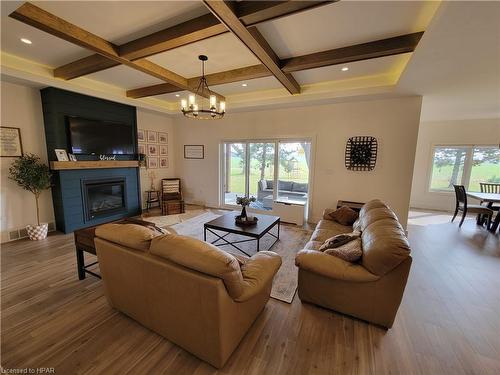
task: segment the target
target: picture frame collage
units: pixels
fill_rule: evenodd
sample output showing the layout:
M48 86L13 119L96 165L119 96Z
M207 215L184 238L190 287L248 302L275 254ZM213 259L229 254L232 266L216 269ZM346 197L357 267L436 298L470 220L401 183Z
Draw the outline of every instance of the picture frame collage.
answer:
M147 169L153 169L162 168L164 169L169 168L168 149L168 133L151 130L138 129L138 153L141 154L146 155L146 165Z

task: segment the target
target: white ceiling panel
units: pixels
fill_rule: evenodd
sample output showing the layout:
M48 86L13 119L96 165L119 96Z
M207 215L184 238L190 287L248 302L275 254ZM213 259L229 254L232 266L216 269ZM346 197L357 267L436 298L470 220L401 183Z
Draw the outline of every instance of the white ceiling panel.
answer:
M404 54L373 59L355 62L351 63L301 71L293 73L293 75L300 84L310 84L322 82L349 79L372 75L389 74L394 72L398 66L404 65L411 53ZM347 67L349 70L345 71L341 71L343 67Z
M228 33L217 36L194 43L150 57L148 59L176 73L189 78L201 75L201 64L197 57L201 54L207 55L209 59L206 64L206 74L208 74L259 64L259 60L234 36Z
M85 76L86 77L117 86L126 89L130 89L143 86L153 85L165 82L152 76L141 72L132 68L122 65L111 68Z
M265 77L251 80L220 85L215 86L211 87L215 91L221 94L226 96L230 95L247 93L257 91L273 89L279 89L284 87L281 84L276 78L272 77ZM247 86L242 86L243 84L247 84Z
M424 30L430 21L439 2L395 1L342 1L285 17L257 26L260 31L280 58L287 58L376 40Z

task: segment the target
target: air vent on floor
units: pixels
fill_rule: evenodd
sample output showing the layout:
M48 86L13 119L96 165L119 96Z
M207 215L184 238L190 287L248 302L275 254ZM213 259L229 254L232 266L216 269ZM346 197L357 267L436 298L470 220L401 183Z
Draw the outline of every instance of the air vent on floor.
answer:
M9 231L8 235L9 237L9 241L16 240L20 238L19 231L17 230L13 230L15 231Z
M19 232L20 238L28 237L28 234L26 229L24 228L20 229Z

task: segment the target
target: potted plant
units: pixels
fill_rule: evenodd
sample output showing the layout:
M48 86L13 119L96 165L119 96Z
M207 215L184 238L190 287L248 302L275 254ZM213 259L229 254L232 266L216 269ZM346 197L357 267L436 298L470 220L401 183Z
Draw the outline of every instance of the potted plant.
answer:
M9 178L15 181L22 188L34 194L36 203L37 225L29 225L26 227L30 240L40 240L46 238L48 230L48 223L40 223L39 204L39 197L43 190L48 189L51 185L50 181L51 175L48 166L42 162L39 157L33 154L25 154L14 161L9 170Z

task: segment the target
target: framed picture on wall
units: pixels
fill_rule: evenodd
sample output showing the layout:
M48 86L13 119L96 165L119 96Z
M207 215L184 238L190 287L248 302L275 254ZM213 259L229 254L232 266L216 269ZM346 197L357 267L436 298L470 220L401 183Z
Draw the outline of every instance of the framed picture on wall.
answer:
M146 145L144 144L138 144L138 154L146 154Z
M158 145L150 144L148 144L147 153L150 156L158 156Z
M54 149L54 151L56 155L58 161L69 161L69 158L67 153L65 149Z
M166 145L160 145L159 148L159 153L161 156L165 156L168 155L168 146Z
M204 145L184 145L184 158L187 159L204 159Z
M138 142L145 142L146 140L145 135L145 131L142 129L138 129L137 132L137 136Z
M169 166L169 162L167 157L160 157L159 160L159 164L160 168L168 168Z
M158 168L158 158L156 157L148 157L147 160L147 168L150 169L154 169Z
M23 155L22 147L22 143L21 139L20 128L8 127L0 127L0 157L19 157Z
M158 141L158 133L155 131L148 130L147 133L147 142L150 143L157 143Z
M158 142L161 144L167 144L168 142L168 134L164 132L158 132Z

